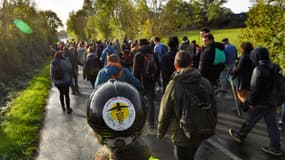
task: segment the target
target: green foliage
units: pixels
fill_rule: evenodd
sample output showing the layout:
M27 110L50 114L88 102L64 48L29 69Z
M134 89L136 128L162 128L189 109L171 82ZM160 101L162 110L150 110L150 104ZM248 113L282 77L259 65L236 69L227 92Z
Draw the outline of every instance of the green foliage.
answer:
M0 7L0 66L1 70L0 75L1 80L3 76L7 77L8 76L20 78L23 73L35 68L47 59L48 55L48 46L53 43L57 42L57 32L56 30L58 26L62 25L61 22L54 12L50 11L46 11L44 12L38 11L30 4L29 0L21 0L13 1L3 0L3 1ZM26 34L17 29L13 22L16 19L20 19L29 25L33 31L31 34Z
M147 0L100 0L95 1L85 0L84 2L83 9L75 13L71 14L67 23L67 30L69 34L78 39L84 39L88 38L97 39L108 39L117 38L121 39L125 38L130 39L134 39L138 37L145 37L149 38L155 36L160 36L181 30L185 30L191 27L199 27L207 25L221 25L224 21L227 14L231 14L230 10L222 7L222 4L226 2L226 0L202 0L204 1L192 0L187 2L182 0L170 0L165 4L160 0L149 1Z
M285 67L285 34L284 30L285 26L285 23L280 23L285 20L285 9L284 11L285 2L278 0L273 0L269 1L259 0L256 4L249 12L249 16L246 22L247 28L243 30L241 37L243 41L248 41L252 42L256 46L263 46L269 49L271 57L274 62L279 63L284 69Z
M67 33L68 33L74 37L78 40L82 39L86 39L87 37L84 31L87 21L87 12L84 10L80 10L75 13L73 11L70 15L69 19L67 21Z
M38 148L39 136L39 131L41 127L41 122L43 118L44 114L44 107L46 103L46 99L48 96L48 92L51 83L49 77L49 65L46 65L39 73L39 74L32 79L28 86L24 91L20 93L18 97L14 100L12 102L10 110L6 113L4 122L0 125L0 159L13 159L17 160L24 159L32 159L36 152Z

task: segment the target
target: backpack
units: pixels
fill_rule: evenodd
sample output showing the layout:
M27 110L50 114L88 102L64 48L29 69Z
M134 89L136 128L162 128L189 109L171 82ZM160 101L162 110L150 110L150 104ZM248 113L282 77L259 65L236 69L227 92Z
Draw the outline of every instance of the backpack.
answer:
M131 52L129 51L131 50L125 50L121 52L121 54L122 64L127 67L128 66L129 66L133 64L133 56Z
M182 95L180 98L180 102L176 103L181 107L179 118L180 116L179 124L180 128L184 131L185 136L190 139L192 135L202 135L207 138L215 134L215 130L217 122L217 112L216 103L213 96L209 91L208 86L203 86L201 81L202 79L194 83L185 85L181 85L181 89Z
M144 61L142 73L143 79L148 81L152 81L156 80L158 69L158 67L157 67L155 59L154 54L143 54L145 53L141 54L144 56Z
M216 65L221 64L225 64L226 60L225 52L224 51L217 48L215 48L215 56L213 64Z
M55 59L52 63L53 68L52 69L52 74L55 80L60 80L64 79L64 71L61 65L61 60L59 59Z
M282 74L282 70L281 69L277 64L273 64L273 68L268 67L270 66L264 65L266 69L267 69L273 74L272 91L272 93L270 99L270 103L275 107L282 105L285 101L285 78Z
M100 58L95 55L90 55L87 60L86 63L86 65L87 75L92 77L96 77L99 71L102 67L101 61L98 59Z

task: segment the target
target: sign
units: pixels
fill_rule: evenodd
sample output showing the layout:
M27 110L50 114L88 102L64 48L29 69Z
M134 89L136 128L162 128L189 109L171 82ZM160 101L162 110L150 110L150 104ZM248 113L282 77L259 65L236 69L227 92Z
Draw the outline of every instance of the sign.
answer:
M130 100L124 97L116 97L109 99L105 104L103 110L103 119L107 126L112 129L116 131L122 131L126 130L131 127L135 120L136 115L134 106Z

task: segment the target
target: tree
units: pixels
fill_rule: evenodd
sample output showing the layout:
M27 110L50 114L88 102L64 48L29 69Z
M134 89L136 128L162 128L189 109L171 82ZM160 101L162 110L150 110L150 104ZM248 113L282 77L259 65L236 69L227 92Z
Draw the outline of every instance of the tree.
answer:
M193 13L193 9L192 5L188 3L181 0L169 0L167 4L165 6L161 14L162 17L160 23L162 25L161 28L165 32L173 32L178 31L187 27L193 24L192 20L194 19L192 17Z
M88 19L87 12L85 10L81 9L74 13L75 12L71 12L68 20L67 21L67 32L71 35L75 37L77 38L75 39L86 39L87 37L84 30L85 27Z
M274 0L268 1L258 0L254 6L250 10L248 14L248 18L246 22L247 28L243 30L241 37L243 41L251 41L256 47L261 45L268 48L270 52L273 61L279 63L284 69L285 65L285 31L284 33L285 24L279 22L284 22L285 18L284 2L280 0Z

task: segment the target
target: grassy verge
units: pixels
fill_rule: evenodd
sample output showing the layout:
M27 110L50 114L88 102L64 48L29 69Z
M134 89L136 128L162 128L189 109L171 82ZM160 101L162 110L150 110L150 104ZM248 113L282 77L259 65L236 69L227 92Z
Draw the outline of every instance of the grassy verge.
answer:
M41 127L41 123L44 116L44 108L46 104L46 100L48 96L48 91L51 85L49 77L49 65L46 65L31 81L28 85L26 89L23 91L12 101L10 109L6 114L3 122L0 127L0 160L5 159L14 160L26 160L33 159L34 155L38 148L39 137L39 132Z
M224 38L228 38L231 44L235 45L238 49L241 43L239 37L239 36L241 33L242 28L238 28L236 29L211 29L211 33L214 35L215 39L215 41L220 42ZM174 35L178 36L181 44L182 40L182 37L186 35L191 40L189 41L195 40L200 45L203 43L201 38L200 37L200 30L190 30L192 31L178 32L172 35ZM169 37L164 37L162 41L165 42L167 42L167 38Z

